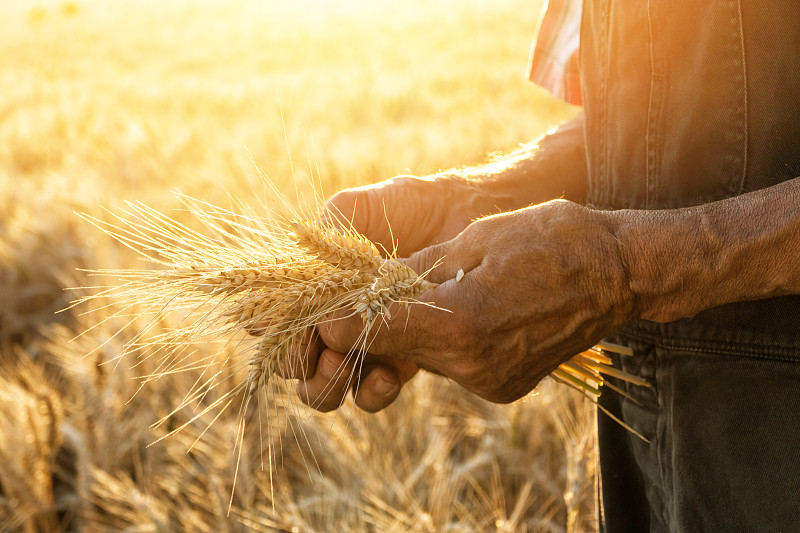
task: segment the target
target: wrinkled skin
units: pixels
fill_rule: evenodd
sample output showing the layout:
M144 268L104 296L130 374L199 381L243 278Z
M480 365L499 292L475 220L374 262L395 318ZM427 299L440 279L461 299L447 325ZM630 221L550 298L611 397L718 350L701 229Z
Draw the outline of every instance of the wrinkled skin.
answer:
M491 201L480 198L470 202L465 191L460 191L458 184L442 184L430 179L410 177L396 177L374 185L340 191L328 201L327 206L331 217L341 222L348 221L354 228L384 249L392 252L398 244L396 252L399 257L406 257L421 249L449 240L460 232L475 218L491 210ZM304 364L296 364L280 373L283 377L299 379L298 392L303 401L321 411L328 411L338 408L352 383L346 377L352 375L355 362L344 355L350 348L340 344L338 352L328 348L317 334L302 349ZM371 353L367 355L358 373L356 405L367 411L374 412L387 406L397 397L403 384L415 375L419 367L411 361L406 361ZM361 319L356 319L349 327L361 327Z
M341 192L329 202L347 218L353 217L354 227L387 248L392 245L386 219L391 220L392 236L403 245L398 255L411 255L406 262L418 272L425 272L440 259L442 263L429 274L428 279L441 285L426 292L421 298L434 306L414 305L409 310L395 309L389 322L381 326L372 337L356 389L356 405L370 412L384 408L396 398L404 384L421 368L449 377L486 400L504 403L520 398L563 361L594 344L629 318L634 304L610 217L571 202L556 201L469 222L478 215L476 205L485 208L486 202L449 203L442 195L425 193L431 182L397 179L371 187ZM322 323L311 342L306 367L284 372L285 377L299 378L298 392L305 403L324 412L338 407L348 391L348 380L337 376L350 376L354 361L344 355L355 343L362 328L360 317ZM461 281L454 280L459 269L466 273Z

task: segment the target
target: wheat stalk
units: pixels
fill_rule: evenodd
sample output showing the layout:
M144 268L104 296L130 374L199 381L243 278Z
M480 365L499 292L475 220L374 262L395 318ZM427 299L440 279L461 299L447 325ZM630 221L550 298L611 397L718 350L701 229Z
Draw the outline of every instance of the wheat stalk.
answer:
M188 323L162 342L183 345L208 333L233 332L261 325L262 338L249 361L251 371L243 387L252 395L267 369L274 370L284 363L288 352L308 330L338 312L350 312L362 316L366 335L377 320L390 317L389 307L392 303L411 304L433 285L394 257L383 257L373 243L352 229L300 218L284 219L277 225L263 225L264 220L230 212L184 197L192 212L217 236L211 237L189 230L186 226L140 204L129 204L128 219L117 218L117 223L109 223L87 215L83 216L111 236L168 268L149 271L95 271L96 274L112 275L126 282L85 298L80 302L99 297L111 297L162 315L181 309L197 313L205 307L211 310L203 314L206 324ZM552 376L556 379L598 397L606 375L646 386L647 382L611 367L611 360L603 351L630 355L628 348L602 343L559 366ZM142 348L136 343L130 343L131 352Z

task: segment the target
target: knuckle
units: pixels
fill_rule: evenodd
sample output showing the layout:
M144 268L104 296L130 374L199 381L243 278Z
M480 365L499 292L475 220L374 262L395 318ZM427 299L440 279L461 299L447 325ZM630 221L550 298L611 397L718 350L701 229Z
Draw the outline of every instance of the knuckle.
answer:
M358 338L362 330L361 323L361 318L357 316L349 318L337 316L332 316L317 324L317 330L324 346L330 349L344 354L348 353Z
M346 205L351 205L362 192L358 189L354 188L348 188L340 191L335 194L326 202L326 206L331 207L336 207Z

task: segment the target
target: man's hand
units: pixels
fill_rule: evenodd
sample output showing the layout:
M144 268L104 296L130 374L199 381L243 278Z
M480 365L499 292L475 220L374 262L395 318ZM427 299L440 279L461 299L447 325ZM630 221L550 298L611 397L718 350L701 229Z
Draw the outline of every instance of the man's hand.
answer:
M389 252L393 252L399 242L396 252L401 258L428 246L448 240L458 234L474 219L497 210L492 199L464 181L444 176L436 178L421 178L401 176L373 185L340 191L326 203L327 215L337 225L349 225ZM317 335L301 347L302 356L298 355L280 374L284 377L299 379L298 392L302 400L321 412L337 409L350 389L356 391L356 404L362 409L372 412L382 409L394 401L403 386L419 369L412 361L402 361L369 353L358 368L354 357L345 355L350 347L341 347L339 351L329 350Z
M412 305L408 313L393 310L393 319L380 327L369 340L370 357L388 357L392 361L413 365L447 376L483 398L496 402L510 402L523 396L560 363L597 342L629 319L634 303L609 216L565 201L553 201L546 204L475 221L454 239L425 249L407 261L416 271L424 271L443 257L442 265L430 273L431 280L442 284L424 294L423 299L447 311L423 305ZM361 319L357 318L330 321L318 327L323 344L338 353L346 352L361 334ZM307 383L303 391L310 406L321 402ZM466 273L461 282L454 279L460 268ZM331 406L341 400L342 396L329 400Z
M367 354L363 361L358 361L355 355L346 355L347 349L342 348L339 352L327 348L315 331L309 345L304 345L299 348L296 363L278 372L282 377L299 379L296 391L303 402L317 410L324 412L338 409L351 388L354 392L356 405L367 412L375 412L384 408L394 401L400 392L402 386L415 375L419 368L411 361L395 360L385 356Z

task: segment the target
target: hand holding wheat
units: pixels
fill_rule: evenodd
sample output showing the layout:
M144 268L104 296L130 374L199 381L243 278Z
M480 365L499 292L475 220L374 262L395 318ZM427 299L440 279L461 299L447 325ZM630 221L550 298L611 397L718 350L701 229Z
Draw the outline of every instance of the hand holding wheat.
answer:
M188 211L201 223L198 230L140 204L130 204L125 216L114 215L116 222L84 217L160 267L150 270L97 272L119 281L84 300L110 298L123 309L114 316L149 317L149 324L128 344L126 353L160 359L157 369L146 380L191 368L204 367L205 379L197 382L176 409L192 406L197 414L192 420L237 404L243 413L254 397L265 394L269 406L275 375L298 379L302 402L325 411L339 406L350 387L357 391L357 404L372 412L388 405L419 367L450 377L481 397L497 402L509 402L529 392L547 373L590 394L598 394L605 373L635 381L610 367L610 358L592 345L619 323L624 295L612 256L602 256L614 243L602 226L585 219L588 211L563 201L478 220L452 240L425 248L405 261L397 258L395 246L381 249L354 228L334 206L314 214L294 212L286 201L282 211L266 218L247 215L186 198ZM435 242L456 228L460 216L429 216L427 239ZM194 345L211 342L234 348L202 361L193 360ZM150 328L174 315L176 324L155 338L148 337ZM209 393L233 378L237 386L208 403ZM246 330L257 334L255 338L238 335ZM382 212L392 227L392 212Z
M475 393L494 402L514 401L534 388L538 381L562 365L561 372L574 370L575 361L568 362L574 355L585 351L626 320L627 289L622 268L613 258L614 240L603 224L590 219L593 213L569 202L555 202L474 222L453 240L421 250L406 262L415 271L430 271L428 279L438 284L423 295L435 306L415 306L384 320L369 341L369 351L448 376ZM321 345L345 353L362 332L358 320L342 320L320 324ZM330 405L342 400L324 385L325 375L314 375L307 380L305 401L312 405ZM326 399L313 395L315 390L325 391ZM461 281L456 281L458 270L467 272ZM442 262L438 268L430 268L437 262Z

